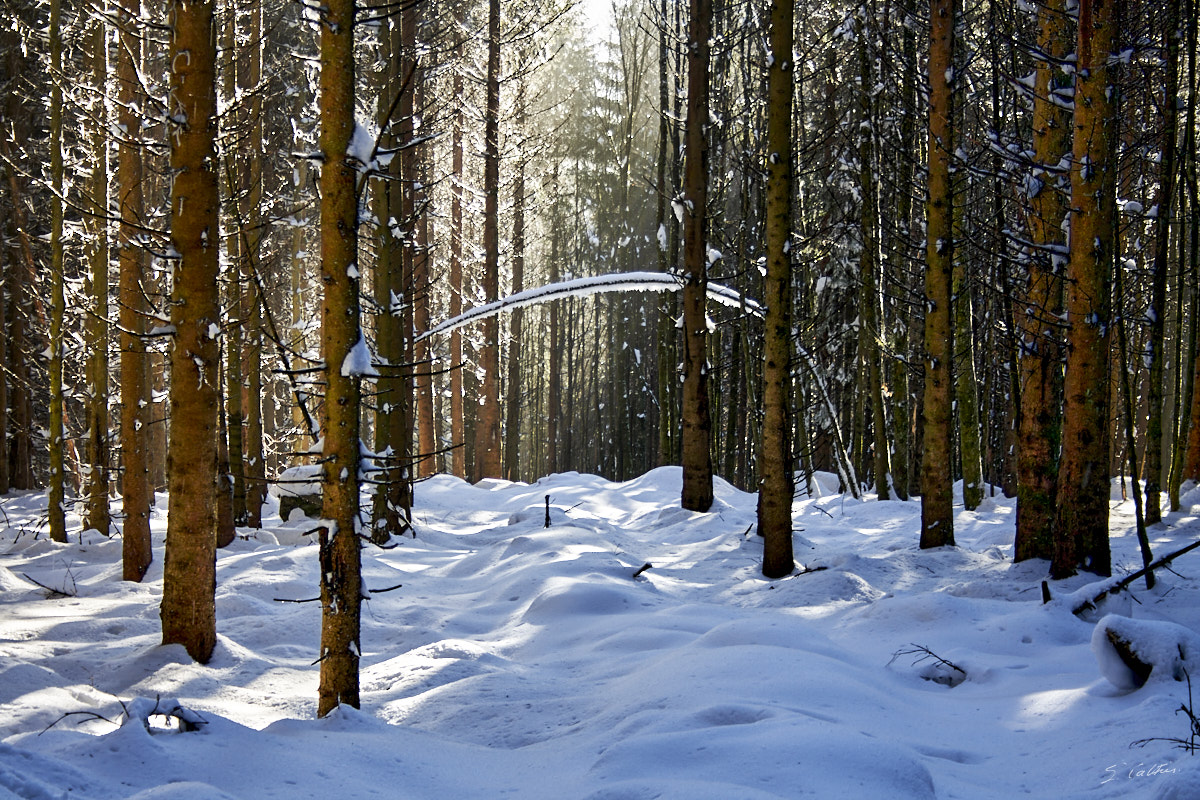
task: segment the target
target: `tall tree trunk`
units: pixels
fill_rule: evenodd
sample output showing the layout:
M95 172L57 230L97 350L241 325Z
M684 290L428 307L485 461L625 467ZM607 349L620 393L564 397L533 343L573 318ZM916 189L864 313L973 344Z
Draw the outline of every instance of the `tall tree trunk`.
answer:
M295 210L290 246L290 294L288 303L294 348L302 352L306 350L305 332L310 316L302 299L308 288L307 269L308 252L306 232L310 226L310 216L306 208L310 169L307 159L297 159L292 176L292 206ZM294 384L294 397L291 406L291 415L293 430L292 449L302 453L309 445L313 433L311 421L307 416L304 402L309 395ZM297 92L293 98L292 117L299 119L306 113L305 92ZM298 129L294 128L293 146L298 152L307 146ZM382 253L383 242L379 246Z
M560 312L561 302L550 303L548 325L549 329L546 430L546 474L550 475L559 472L559 421L562 411L561 388L562 362L562 334L560 328ZM551 224L550 241L549 281L553 284L560 280L559 256L561 231L560 214L554 213ZM559 196L559 165L556 161L552 167L551 196Z
M1110 83L1110 59L1116 39L1116 0L1080 0L1074 111L1073 157L1071 165L1072 211L1068 266L1066 275L1067 355L1064 382L1063 456L1060 467L1058 511L1051 574L1055 579L1072 575L1079 568L1102 575L1111 575L1108 517L1110 487L1109 360L1110 287L1115 238L1113 226L1116 174L1113 87Z
M859 51L860 82L859 169L861 249L860 268L862 299L860 306L861 320L859 346L867 366L866 376L871 405L873 468L877 496L880 501L890 499L889 485L891 468L884 402L881 344L883 340L883 315L880 272L879 219L878 207L879 191L876 178L876 155L875 140L876 116L873 98L874 88L871 16L875 13L870 0L865 0L860 10Z
M206 664L216 644L215 601L218 387L219 350L215 330L220 323L218 288L218 202L215 142L216 125L215 48L212 0L175 5L171 12L171 77L168 113L171 144L171 244L176 254L170 319L175 331L172 350L170 395L171 417L167 471L169 502L161 613L164 644L182 644L193 659Z
M520 480L519 459L520 423L524 385L521 366L524 310L519 308L513 310L510 319L510 338L507 368L507 398L504 454L506 478L512 481ZM522 291L524 287L525 243L525 179L526 157L524 153L524 128L526 124L526 91L525 80L522 76L518 81L515 111L516 149L515 176L513 186L512 271L512 290L514 294Z
M953 374L958 423L960 459L962 468L964 506L966 510L976 510L984 497L982 458L982 450L978 384L975 367L974 328L972 301L968 267L963 249L957 249L952 278L952 301L954 308L955 366ZM955 240L958 240L960 232L965 235L965 230L956 225ZM956 216L962 213L962 205L958 206Z
M108 343L109 284L108 201L108 128L106 102L106 83L108 72L107 44L108 26L99 18L92 32L92 59L96 125L92 132L93 173L91 179L91 217L88 223L89 232L90 292L94 306L86 326L89 357L88 369L87 438L86 527L108 535L111 524L109 508L108 384L109 372Z
M242 281L247 295L243 298L245 347L243 359L245 410L244 524L256 528L261 527L261 511L266 492L264 453L262 357L263 327L263 298L258 267L261 258L262 224L263 116L261 83L263 48L261 3L254 3L246 12L244 40L248 43L245 69L239 69L238 80L247 109L249 138L249 152L240 170L245 208L245 224L242 239Z
M418 478L432 475L436 470L436 452L438 448L434 430L433 382L429 360L430 350L428 340L415 341L415 333L428 331L430 319L430 298L432 283L430 272L429 219L427 196L429 152L425 145L412 148L412 169L411 184L406 182L406 190L411 192L413 209L411 225L412 287L410 291L413 325L408 335L413 338L413 386L417 436L415 473ZM422 4L411 3L406 6L404 14L404 47L411 60L413 73L410 79L413 119L409 124L410 136L422 135L414 123L426 105L425 70L417 61L417 35Z
M902 33L902 108L907 109L900 121L901 154L915 154L900 157L896 204L897 243L888 250L894 259L893 274L907 275L907 260L913 247L912 224L913 199L912 178L915 168L918 147L917 100L918 67L916 36L911 26L905 24ZM910 366L906 359L897 359L892 366L896 406L893 413L895 440L893 464L893 488L899 499L906 500L914 489L914 473L920 473L913 466L913 426L914 408L909 375ZM917 340L915 331L917 315L910 311L899 318L896 325L895 350L899 353L910 353ZM913 13L912 0L904 0L903 13L906 19ZM903 279L907 289L914 292L911 279Z
M10 487L9 454L10 444L8 402L9 396L8 388L11 374L10 355L7 333L7 301L5 295L5 289L9 283L9 276L14 270L5 260L5 247L0 241L0 495L8 494Z
M8 223L10 266L5 278L8 292L9 348L9 374L12 380L9 396L12 434L8 449L9 486L14 489L26 490L35 488L32 460L31 436L33 423L29 348L30 306L36 268L17 171L11 165L17 144L26 138L28 111L22 106L20 94L14 91L9 93L5 102L6 124L0 132L0 151L6 171L11 204ZM7 73L14 78L23 72L22 48L10 45L7 49Z
M326 389L322 415L323 455L323 527L320 537L322 628L317 714L323 718L340 704L359 708L360 609L362 592L359 531L360 407L361 401L360 378L366 368L354 354L367 350L360 324L357 260L358 199L355 168L347 155L355 125L354 0L327 0L322 12L320 89L321 215L321 277L324 290L321 319L321 341Z
M1200 272L1198 266L1200 252L1200 227L1186 214L1189 207L1194 215L1200 206L1196 176L1196 112L1200 99L1197 77L1197 49L1198 25L1195 0L1191 0L1188 7L1187 44L1188 67L1187 74L1187 110L1184 127L1184 140L1180 161L1180 220L1191 220L1178 236L1180 275L1191 274L1191 339L1182 343L1188 348L1182 361L1183 381L1183 399L1179 406L1180 425L1173 451L1170 482L1171 510L1179 510L1181 485L1184 479L1195 475L1188 467L1200 465L1200 381L1196 380L1195 372L1200 363L1197 353L1200 342ZM1195 461L1191 461L1193 436L1195 440Z
M763 298L767 306L764 328L763 377L763 417L759 471L758 531L764 538L763 575L771 579L790 574L794 568L792 533L792 504L794 488L790 434L791 406L790 402L792 313L791 294L792 143L791 135L794 88L792 55L794 10L792 0L776 0L771 4L767 99L766 270Z
M683 482L681 496L682 508L706 513L712 505L711 421L708 391L709 368L707 352L707 331L706 298L708 251L707 242L707 186L710 36L712 11L711 0L690 0L690 16L688 36L688 81L685 147L685 175L682 197L676 201L683 204L685 285L683 291L683 358L684 370L681 413Z
M659 118L656 165L657 200L656 217L658 223L657 244L658 265L661 272L668 272L675 267L670 246L673 238L677 250L678 231L677 220L667 204L674 192L674 185L667 182L668 149L670 128L669 59L669 43L674 39L669 28L668 0L660 0L659 36L658 41L659 97L658 114ZM674 345L675 293L663 293L658 309L657 362L657 377L658 441L655 463L661 465L671 462L674 431L673 417L676 355ZM678 151L670 151L670 159L675 160Z
M957 144L951 154L952 165L950 179L959 183L951 192L960 199L954 205L952 238L954 242L951 295L954 331L953 364L951 371L954 388L954 407L956 412L959 453L965 510L975 510L983 500L982 448L978 384L975 366L974 310L972 300L972 284L974 280L969 261L969 248L957 246L958 242L966 242L967 204L972 187L965 164L952 164L960 159L961 148ZM952 101L952 127L956 136L966 128L966 103ZM966 49L955 46L952 64L955 81L966 73ZM964 30L961 11L956 8L956 37Z
M249 257L244 240L243 185L247 163L243 148L223 148L222 154L227 208L225 238L228 263L225 273L228 319L223 329L224 365L224 418L221 463L221 503L229 503L228 513L222 507L218 535L218 546L225 546L234 537L236 525L245 525L245 503L243 370L242 363L246 313L245 288L242 281L242 261ZM222 116L223 136L238 139L245 135L245 114L237 98L242 84L236 1L224 0L222 10L222 91L224 104L230 111Z
M952 277L955 247L953 226L954 200L950 168L955 148L953 124L953 76L957 9L954 0L930 0L931 36L928 64L929 89L928 196L926 212L925 332L924 337L925 361L921 481L922 515L920 546L926 548L954 545L952 494L952 417L954 334L952 315Z
M30 260L19 254L12 254L10 270L5 277L8 290L9 328L9 368L12 379L10 398L12 436L8 451L9 483L11 489L35 489L32 465L32 451L31 442L32 418L28 349L29 345L27 311L29 293L32 289L33 271ZM20 196L15 190L16 176L9 168L9 182L12 192L14 212L12 226L19 237L23 232L23 225L19 218ZM0 136L0 146L4 146L7 155L7 141Z
M143 285L144 255L137 240L145 220L143 189L143 164L140 137L142 126L141 106L144 99L137 72L141 58L141 37L133 26L140 13L140 0L122 0L119 12L118 91L120 140L117 167L119 228L118 232L120 352L121 446L123 467L122 498L124 520L122 534L123 579L140 583L153 559L149 518L153 495L148 466L148 421L151 408L147 366L148 357L143 339L147 306Z
M65 310L63 240L63 150L61 0L51 0L49 29L51 70L50 129L51 186L52 190L50 246L51 250L51 316L49 337L49 418L48 422L49 454L48 523L51 540L59 542L66 542L65 515L65 484L63 398L63 329Z
M405 259L410 251L402 238L410 223L402 195L410 190L403 181L408 153L401 156L401 181L381 181L374 189L375 214L378 224L373 288L375 301L381 312L376 321L376 339L379 358L388 366L376 382L375 451L387 455L386 469L376 475L380 480L374 494L372 541L384 545L393 534L398 535L410 528L411 496L409 476L409 460L411 455L410 376L407 341L411 336L411 328L405 328L405 306L409 305L411 286L406 283ZM381 75L379 105L382 147L392 149L407 143L411 137L411 98L395 97L394 92L411 92L411 64L405 59L403 43L403 16L388 19L385 38L386 66ZM400 108L398 120L386 118L393 108Z
M463 288L462 260L463 256L463 183L464 179L463 148L464 81L462 74L463 45L460 34L456 33L454 62L455 66L452 80L453 104L451 128L452 139L450 249L449 315L453 318L462 313ZM466 442L464 412L463 351L461 329L457 328L450 335L450 424L452 453L451 462L451 473L460 478L466 478ZM460 2L455 8L456 19L462 24L462 7Z
M499 189L500 5L499 0L489 0L485 125L484 186L485 203L483 228L484 270L482 279L483 299L485 303L498 300L499 263L498 206ZM483 374L477 411L475 478L501 478L501 427L499 361L499 326L496 317L481 322L482 346L478 355Z
M1066 12L1066 0L1049 0L1039 7L1038 53L1045 55L1038 61L1034 92L1033 144L1035 165L1029 181L1029 227L1032 249L1021 313L1016 316L1020 332L1020 382L1017 467L1018 495L1014 560L1052 559L1059 456L1062 432L1061 318L1063 299L1062 268L1065 263L1066 245L1062 222L1067 212L1068 178L1060 166L1071 150L1071 111L1063 105L1073 80L1062 67L1071 48L1071 19Z
M1164 323L1167 313L1168 260L1176 168L1176 130L1178 115L1178 69L1180 34L1179 24L1181 0L1167 0L1164 40L1166 79L1163 91L1163 112L1160 150L1161 154L1156 218L1154 222L1155 240L1152 294L1148 346L1150 350L1147 437L1145 456L1145 523L1150 526L1161 521L1161 497L1164 441L1163 430Z

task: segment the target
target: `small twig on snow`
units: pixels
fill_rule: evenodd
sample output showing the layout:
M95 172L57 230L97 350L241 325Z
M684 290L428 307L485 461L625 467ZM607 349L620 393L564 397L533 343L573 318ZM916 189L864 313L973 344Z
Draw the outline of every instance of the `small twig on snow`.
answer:
M84 716L91 720L100 720L114 725L118 724L96 712L81 710L77 711L65 712L38 733L39 736L46 732L62 721L71 716Z
M956 671L965 677L967 673L962 668L950 661L939 656L927 647L911 643L908 649L901 649L896 651L888 663L890 666L899 656L916 656L913 662L914 665L932 659L936 664L947 667Z

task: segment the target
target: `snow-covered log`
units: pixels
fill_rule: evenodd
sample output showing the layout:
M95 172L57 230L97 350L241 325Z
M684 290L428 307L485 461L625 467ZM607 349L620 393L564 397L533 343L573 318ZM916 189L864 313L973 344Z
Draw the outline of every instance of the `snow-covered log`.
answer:
M1188 628L1171 622L1148 620L1137 620L1111 613L1101 619L1093 633L1091 645L1101 673L1107 680L1119 689L1130 690L1139 688L1152 679L1181 681L1185 679L1185 673L1200 675L1200 635Z
M138 722L150 732L161 732L167 729L160 725L152 725L151 719L158 716L173 721L177 728L170 729L174 732L184 732L195 731L208 722L197 713L183 706L175 698L153 698L137 697L123 705L127 716L121 727Z

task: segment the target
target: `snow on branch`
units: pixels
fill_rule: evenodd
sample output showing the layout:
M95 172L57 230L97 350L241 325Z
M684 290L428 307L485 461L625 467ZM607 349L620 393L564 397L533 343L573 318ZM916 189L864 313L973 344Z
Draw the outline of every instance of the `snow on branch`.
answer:
M579 298L601 293L624 292L658 292L681 291L685 283L681 277L665 273L651 272L628 272L572 279L515 293L499 300L470 310L458 316L445 321L416 337L416 342L514 309L572 297ZM762 317L764 309L762 305L731 288L710 282L707 286L707 297L729 307L742 309L752 316Z

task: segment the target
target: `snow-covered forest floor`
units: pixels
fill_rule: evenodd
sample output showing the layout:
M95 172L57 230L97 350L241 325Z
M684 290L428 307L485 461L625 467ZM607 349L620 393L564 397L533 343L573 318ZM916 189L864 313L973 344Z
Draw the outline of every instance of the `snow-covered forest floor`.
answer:
M42 526L44 492L4 496L0 532L0 798L435 798L751 800L755 798L1200 798L1200 761L1163 740L1131 748L1136 739L1188 736L1188 686L1157 669L1142 689L1121 690L1105 679L1091 645L1095 623L1072 616L1068 594L1088 584L1086 575L1054 585L1055 602L1040 602L1046 562L1011 564L1015 503L997 495L973 513L957 508L955 549L918 551L919 502L859 502L831 491L796 502L797 560L810 571L771 583L758 574L762 546L752 530L755 498L719 482L713 514L679 510L680 471L667 467L621 485L580 474L555 475L532 485L436 478L417 486L416 536L389 550L364 549L364 575L374 594L363 610L362 712L345 709L315 720L320 604L279 601L313 599L318 590L316 550L303 520L248 530L218 556L218 648L208 667L193 665L180 647L158 645L165 497L154 517L155 563L143 585L121 582L120 542L89 531L65 546L50 543ZM1140 582L1108 611L1200 629L1200 550L1182 557L1151 592ZM1150 531L1156 556L1181 547L1200 535L1200 491L1191 491L1184 509ZM1113 548L1118 575L1140 567L1131 504L1114 487ZM156 701L176 700L208 721L197 732L179 733L141 725ZM921 646L966 672L919 659ZM1200 685L1200 652L1185 658ZM543 528L545 495L551 496L552 527ZM123 702L134 721L122 726Z

